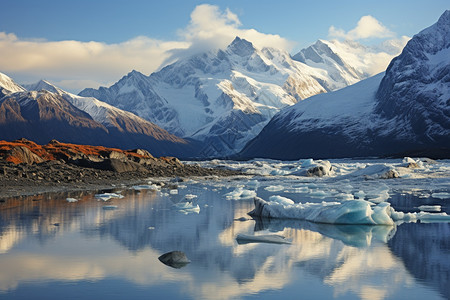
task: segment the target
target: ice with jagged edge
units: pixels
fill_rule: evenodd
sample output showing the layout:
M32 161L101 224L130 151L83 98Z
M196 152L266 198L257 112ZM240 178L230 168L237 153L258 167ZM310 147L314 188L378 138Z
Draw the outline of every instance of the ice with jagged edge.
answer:
M266 201L258 197L254 198L255 208L249 214L253 216L286 219L297 219L309 221L317 223L334 224L359 225L393 225L398 221L446 221L450 222L450 216L445 213L413 212L406 213L395 211L388 202L382 202L376 205L366 200L351 200L343 202L300 203L295 203L289 199L277 198Z

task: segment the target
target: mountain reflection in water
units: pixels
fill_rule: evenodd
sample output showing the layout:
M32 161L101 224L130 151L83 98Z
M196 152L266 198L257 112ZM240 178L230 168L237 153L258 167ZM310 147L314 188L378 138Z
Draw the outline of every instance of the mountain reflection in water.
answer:
M266 219L235 221L253 208L253 201L224 201L224 190L213 191L210 186L206 189L193 183L176 195L150 191L123 190L124 199L113 199L106 203L96 200L92 192L64 193L8 199L0 204L0 298L29 297L35 293L52 298L52 288L45 283L68 283L82 287L82 282L92 282L91 295L86 295L81 288L73 297L97 298L105 291L94 286L101 284L113 287L115 281L124 282L123 291L131 298L141 291L163 293L169 289L176 290L174 298L232 299L255 295L264 295L269 298L290 297L300 294L317 298L400 299L409 295L422 295L432 299L449 298L447 285L450 271L450 227L449 223L423 224L404 224L397 226L337 226L290 220L270 220ZM235 238L239 234L280 234L293 241L291 245L254 243L238 245ZM174 250L183 251L192 262L182 269L171 269L158 261L159 255ZM185 193L199 195L193 201L201 207L200 214L184 214L172 208L173 204L183 201ZM102 205L118 205L117 210L103 210ZM67 203L66 197L80 199L74 203Z

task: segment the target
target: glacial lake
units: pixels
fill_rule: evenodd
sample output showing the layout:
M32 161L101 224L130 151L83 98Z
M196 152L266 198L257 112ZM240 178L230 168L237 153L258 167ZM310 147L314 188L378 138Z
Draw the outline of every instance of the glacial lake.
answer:
M254 175L226 178L164 179L162 188L157 185L162 179L151 179L143 186L113 186L110 190L56 193L4 199L0 203L0 299L335 299L450 299L450 222L443 220L396 221L394 225L345 225L323 224L303 220L251 218L247 213L254 209L253 195L269 200L275 196L286 197L297 203L343 202L358 198L376 202L388 201L395 211L417 213L421 210L435 210L428 214L450 213L450 161L422 164L413 170L405 168L406 162L401 160L332 160L333 173L321 178L301 176L299 171L311 165L311 161L288 162L255 160L248 162L211 161L200 164L246 171ZM291 244L261 243L237 243L238 234L259 235L283 235ZM183 251L191 262L179 269L160 263L157 257L174 250ZM400 178L383 179L378 176L387 169L395 169ZM115 193L115 197L105 201L105 193Z

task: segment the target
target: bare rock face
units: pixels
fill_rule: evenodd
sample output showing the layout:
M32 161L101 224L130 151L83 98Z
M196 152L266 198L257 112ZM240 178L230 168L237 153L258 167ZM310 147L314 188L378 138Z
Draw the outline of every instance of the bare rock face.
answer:
M172 251L161 255L158 259L164 264L174 268L181 268L185 266L191 262L187 257L184 252L180 251Z
M16 159L22 163L31 164L36 163L40 163L44 161L44 159L43 159L31 151L29 148L21 146L15 146L17 147L13 147L10 151L9 156L15 159Z

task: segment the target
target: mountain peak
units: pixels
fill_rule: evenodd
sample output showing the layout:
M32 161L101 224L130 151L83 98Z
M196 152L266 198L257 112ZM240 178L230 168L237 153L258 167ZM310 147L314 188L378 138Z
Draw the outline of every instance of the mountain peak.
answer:
M59 93L60 91L60 89L56 87L56 86L45 80L41 79L39 82L32 84L28 84L23 86L29 91L36 91L45 90L54 93Z
M10 92L20 92L24 91L24 88L16 83L8 76L0 72L0 89L5 89Z
M252 54L255 50L255 49L252 43L244 39L242 39L237 36L236 37L233 41L227 48L227 50L231 51L233 53L243 57L243 56L247 56Z

